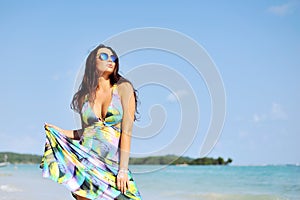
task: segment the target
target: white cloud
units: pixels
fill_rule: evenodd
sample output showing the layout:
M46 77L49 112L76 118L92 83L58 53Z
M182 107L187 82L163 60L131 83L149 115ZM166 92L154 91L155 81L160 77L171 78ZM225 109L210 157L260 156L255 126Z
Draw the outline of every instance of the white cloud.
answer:
M290 13L292 13L295 8L296 8L297 4L294 0L293 2L289 2L281 5L275 5L271 6L266 10L269 12L275 15L282 16L284 16Z
M284 120L288 119L288 117L287 113L286 113L281 105L277 103L272 103L272 105L270 111L267 113L259 114L257 113L253 114L252 119L253 122L258 123L268 120Z
M266 120L267 118L266 114L259 114L255 113L253 116L253 121L256 123L261 122Z
M276 103L273 103L272 106L271 115L271 119L278 120L276 119L282 120L286 120L288 118L286 113L283 109L281 105Z
M175 102L179 99L188 94L189 93L185 90L179 90L175 92L174 92L169 95L168 94L167 101L171 102Z

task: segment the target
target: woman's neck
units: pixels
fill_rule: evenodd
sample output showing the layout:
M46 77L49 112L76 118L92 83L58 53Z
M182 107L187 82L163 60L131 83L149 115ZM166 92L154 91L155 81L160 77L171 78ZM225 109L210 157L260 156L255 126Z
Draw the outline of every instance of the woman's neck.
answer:
M98 86L97 88L105 91L106 90L107 90L111 88L110 79L108 78L103 77L99 77L98 80Z

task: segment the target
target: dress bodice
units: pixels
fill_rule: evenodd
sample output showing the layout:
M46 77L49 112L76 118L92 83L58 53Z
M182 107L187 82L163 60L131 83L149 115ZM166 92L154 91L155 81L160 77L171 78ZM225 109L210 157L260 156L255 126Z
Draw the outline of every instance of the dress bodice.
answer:
M120 97L117 90L117 85L115 84L112 89L112 98L107 110L106 116L103 120L103 124L106 126L113 126L119 124L122 120L123 113L121 101ZM86 96L82 107L81 116L85 127L93 125L97 122L98 122L102 121L96 115L88 99L88 96Z
M123 111L120 97L117 90L117 84L112 87L112 98L105 117L103 120L98 119L90 104L86 95L81 112L83 132L79 141L68 138L63 134L53 128L46 126L46 131L47 139L42 164L44 177L48 177L57 182L65 185L75 194L91 199L129 199L140 200L142 199L130 172L128 174L128 187L125 195L118 189L116 181L120 164L120 156L121 124L123 115Z

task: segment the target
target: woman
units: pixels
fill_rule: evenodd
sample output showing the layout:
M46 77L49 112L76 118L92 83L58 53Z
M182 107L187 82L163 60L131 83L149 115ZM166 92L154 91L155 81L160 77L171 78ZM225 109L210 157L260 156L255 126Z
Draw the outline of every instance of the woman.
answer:
M64 185L71 190L73 195L77 200L96 199L141 199L139 192L128 168L131 136L133 123L135 119L136 105L136 97L135 92L130 82L124 78L118 73L119 67L119 61L115 51L111 48L104 45L98 45L89 55L86 61L85 73L81 84L71 103L71 108L79 113L81 117L82 129L78 130L64 130L54 125L49 124L45 124L46 133L47 137L44 154L41 165L44 177L48 177L53 180Z

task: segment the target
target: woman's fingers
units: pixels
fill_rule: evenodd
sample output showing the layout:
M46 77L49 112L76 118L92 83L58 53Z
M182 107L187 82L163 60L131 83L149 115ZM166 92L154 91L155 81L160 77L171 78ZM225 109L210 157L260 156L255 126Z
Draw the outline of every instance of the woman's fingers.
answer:
M120 181L121 182L119 178L117 176L117 186L118 190L121 190L121 186L119 185L121 185Z
M126 190L125 187L124 180L120 180L119 178L117 185L118 186L118 190L120 190L123 194Z
M124 182L122 180L120 185L121 189L121 192L124 193Z
M124 194L127 190L129 185L129 181L127 176L121 173L122 174L118 174L117 179L117 186L118 190L119 190Z
M128 187L127 186L127 182L125 179L123 182L122 180L121 187L121 191L123 194L126 193Z
M123 193L127 193L126 192L128 188L128 179L124 181L123 192Z
M58 131L63 132L61 131L63 130L58 127L52 124L46 123L45 124L45 128L47 125L47 127L56 129Z
M45 122L45 128L46 126L50 127L54 127L54 125L50 124Z

